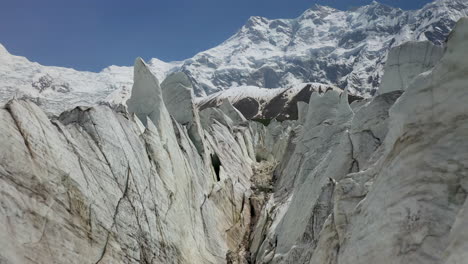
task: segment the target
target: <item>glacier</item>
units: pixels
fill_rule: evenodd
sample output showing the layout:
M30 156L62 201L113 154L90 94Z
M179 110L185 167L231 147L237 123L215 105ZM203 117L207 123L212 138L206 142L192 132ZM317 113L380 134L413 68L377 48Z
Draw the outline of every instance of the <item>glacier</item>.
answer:
M30 98L11 98L0 111L0 263L303 263L316 264L399 263L450 264L463 263L468 256L466 219L468 207L468 86L468 17L457 22L440 51L427 42L410 42L393 48L389 54L389 63L387 76L390 87L371 98L356 98L347 90L310 84L307 102L294 100L303 88L274 92L262 89L234 93L236 99L220 94L201 101L195 97L195 87L186 73L170 73L161 84L148 63L139 58L135 62L131 93L124 105L102 104L75 107L56 115L49 115ZM242 105L235 104L245 98L261 101L266 105L278 98L286 99L279 110L289 112L288 103L297 103L297 119L280 121L273 117L267 125L244 117ZM269 109L261 108L256 114L264 118ZM407 51L412 57L407 60L400 60ZM413 71L397 74L399 70L409 68ZM421 45L434 52L421 52Z
M271 20L253 16L238 33L217 47L180 62L136 59L133 67L111 66L98 73L42 65L11 54L0 44L0 237L0 263L114 263L343 264L379 263L452 264L465 263L468 255L468 2L464 0L436 0L419 10L404 11L376 3L346 12L323 6L314 6L296 19Z

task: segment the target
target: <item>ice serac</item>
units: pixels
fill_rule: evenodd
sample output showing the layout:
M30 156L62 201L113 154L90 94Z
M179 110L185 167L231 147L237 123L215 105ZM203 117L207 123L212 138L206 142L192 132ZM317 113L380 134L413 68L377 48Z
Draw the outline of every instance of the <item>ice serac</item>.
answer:
M317 93L321 94L329 90L342 91L338 87L319 83L303 83L289 88L267 89L247 86L235 88L219 92L207 97L201 98L197 100L197 105L202 109L220 105L227 100L236 108L248 119L259 120L270 120L275 119L279 121L292 120L297 120L299 115L298 103L307 103L313 93ZM358 96L354 96L355 99L363 99Z
M220 110L225 114L232 120L234 124L238 125L246 122L247 121L244 116L240 113L240 111L235 108L229 101L230 100L223 100L223 101L219 107Z
M220 118L236 120L228 126L216 121L204 124L202 154L192 139L189 124L179 122L169 114L157 79L142 60L138 59L135 64L135 76L133 93L128 103L130 113L118 112L106 105L74 108L51 120L37 105L27 100L13 100L0 110L0 153L0 198L2 202L0 218L0 259L2 263L118 263L225 263L227 259L246 259L251 220L250 197L251 179L256 165L255 152L258 148L273 152L272 136L258 123L249 124L240 114L230 104L217 110ZM288 138L287 130L276 130L275 138ZM222 112L225 108L229 110L226 114ZM274 161L265 161L268 165Z
M298 113L298 119L300 123L304 123L305 122L305 118L308 111L308 104L304 102L299 102L297 103Z
M418 75L409 84L405 91L391 91L353 105L350 109L329 94L327 100L318 100L317 96L310 99L308 116L302 130L293 141L297 142L287 155L293 153L292 158L283 160L276 172L275 192L263 209L264 220L256 224L251 251L258 263L328 263L333 264L378 263L461 263L466 255L466 217L468 166L468 152L467 137L468 133L467 78L468 18L462 18L449 36L445 51L433 68Z
M130 99L127 101L128 111L131 113L135 113L143 124L147 125L147 118L151 119L157 125L161 116L164 116L165 108L159 81L150 71L143 59L137 58L134 65L134 82Z
M468 130L467 121L468 106L462 101L467 100L468 93L466 88L467 74L466 48L468 44L468 19L464 18L458 22L448 41L446 51L432 71L419 75L391 109L389 131L384 142L385 150L371 174L376 179L368 181L373 183L365 197L356 208L356 212L350 217L345 242L345 247L340 258L340 263L356 263L356 261L390 263L389 258L398 263L454 263L458 255L454 253L454 258L447 258L447 252L454 252L461 247L452 240L457 238L456 234L450 238L449 233L457 231L456 219L458 214L462 215L467 192L466 186L468 157L466 138ZM386 233L383 237L373 232ZM373 225L365 224L372 219Z
M388 56L387 61L384 67L384 73L382 79L381 85L378 92L381 94L392 91L405 90L412 80L418 75L433 68L435 64L439 61L442 56L444 51L444 47L437 46L428 41L423 41L421 42L407 42L390 50Z
M211 178L196 159L189 158L193 153L182 154L171 126L166 134L172 134L164 139L149 119L147 131L142 135L132 119L114 112L106 106L90 108L77 108L61 115L60 119L51 122L34 103L13 100L2 113L3 147L12 148L12 152L2 152L2 161L12 161L2 165L2 192L11 204L2 208L2 221L14 221L15 224L3 224L5 240L12 245L3 248L1 254L7 263L27 263L33 260L40 263L62 262L81 263L110 263L125 260L129 262L166 263L175 259L181 262L214 262L214 257L204 249L203 225L200 217L192 217L200 214L200 207ZM10 159L17 159L23 165L16 164ZM190 193L193 187L200 192ZM195 248L191 245L198 245L202 248ZM186 139L182 134L181 141Z
M200 121L199 113L195 109L193 89L191 82L185 74L181 72L177 72L171 74L165 79L161 85L162 92L164 101L170 115L179 123L187 127L188 133L193 142L201 155L206 154L204 139L204 133Z
M186 124L192 122L194 118L194 111L193 94L192 85L190 81L186 75L180 72L170 74L162 83L161 87L163 95L164 101L169 112L176 120L178 122L182 124Z
M298 135L297 143L292 153L284 154L291 156L284 165L280 165L273 198L276 209L273 215L278 215L271 223L271 233L263 234L266 238L262 245L256 250L256 260L259 264L266 258L270 258L275 263L307 263L314 251L322 226L332 210L332 200L334 188L334 182L344 176L353 166L348 144L344 151L341 145L346 143L347 138L342 136L347 132L353 115L348 103L347 94L335 91L329 91L323 94L314 93L310 99L308 114L302 129L302 133Z

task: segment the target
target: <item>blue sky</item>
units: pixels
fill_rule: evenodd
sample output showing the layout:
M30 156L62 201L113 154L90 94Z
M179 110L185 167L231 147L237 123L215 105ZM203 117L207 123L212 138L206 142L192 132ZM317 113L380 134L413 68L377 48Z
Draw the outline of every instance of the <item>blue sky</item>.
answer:
M262 16L270 18L294 18L316 3L342 9L368 4L372 0L151 0L0 0L0 41L12 54L24 56L33 61L48 65L71 67L79 70L98 71L110 65L131 65L136 57L140 56L147 60L154 57L167 61L180 60L191 57L197 53L217 45L235 33L246 21L251 16ZM378 2L406 9L417 9L432 0L382 0Z

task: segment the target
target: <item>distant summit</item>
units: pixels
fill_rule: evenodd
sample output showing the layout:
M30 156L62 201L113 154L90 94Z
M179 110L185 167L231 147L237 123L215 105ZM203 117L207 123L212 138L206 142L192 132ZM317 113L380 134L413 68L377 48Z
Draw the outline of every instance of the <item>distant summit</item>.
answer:
M288 89L303 83L320 83L346 89L351 94L362 96L371 96L375 94L382 80L384 66L390 49L408 41L429 41L436 45L443 46L449 33L458 19L468 15L468 0L437 0L418 10L407 11L374 2L369 5L346 11L316 4L295 19L272 19L256 16L250 17L237 33L216 47L199 53L193 57L179 62L166 62L156 59L149 60L148 66L159 80L163 80L168 74L178 71L184 72L192 82L195 95L204 96L235 87L253 86L263 88L279 88ZM52 112L59 112L68 107L79 104L90 104L100 101L122 102L126 100L130 93L133 81L133 71L131 67L110 66L99 73L82 72L67 68L43 66L29 61L25 58L11 55L0 45L0 102L4 102L13 96L34 98ZM60 86L68 89L51 89Z
M459 18L468 15L468 2L459 0L439 0L424 6L421 10L406 11L376 2L352 10L344 11L316 4L295 19L269 19L262 17L251 17L237 33L219 46L200 53L183 63L181 69L192 79L197 95L203 95L238 86L255 86L267 88L291 87L299 83L316 82L335 85L352 93L367 96L374 94L380 83L388 50L407 41L416 41L428 40L437 45L443 45L449 32Z

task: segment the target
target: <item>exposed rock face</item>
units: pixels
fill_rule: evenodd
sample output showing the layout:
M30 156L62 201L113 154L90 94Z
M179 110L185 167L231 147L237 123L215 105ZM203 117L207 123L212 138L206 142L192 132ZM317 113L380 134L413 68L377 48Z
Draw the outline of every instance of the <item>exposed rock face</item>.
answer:
M299 116L298 102L308 103L310 98L313 93L317 93L321 94L331 90L342 92L342 90L334 86L317 83L310 83L308 84L300 84L292 88L280 89L263 89L256 87L248 87L228 90L217 93L211 96L199 99L197 103L200 109L204 109L208 107L213 107L221 105L225 100L229 100L233 106L237 108L247 119L251 119L270 120L275 119L280 121L289 120L297 120ZM358 96L349 96L350 102L354 100L363 100Z
M297 107L298 120L273 121L267 126L246 119L230 100L220 100L216 107L207 107L200 111L194 106L190 84L183 74L172 75L161 85L141 58L135 62L134 86L128 105L117 111L106 105L73 108L51 121L35 103L25 100L11 100L0 113L0 263L301 263L316 264L399 263L450 264L463 263L467 257L468 167L468 52L468 18L459 21L449 38L444 54L434 67L416 76L405 89L384 93L370 99L350 102L348 94L334 89L311 93L308 103L303 102Z
M379 91L380 94L398 90L405 90L412 80L418 75L433 68L435 64L439 61L443 54L444 48L440 46L437 46L428 41L422 42L408 42L394 48L389 51L388 58L384 68L384 72L381 85Z

